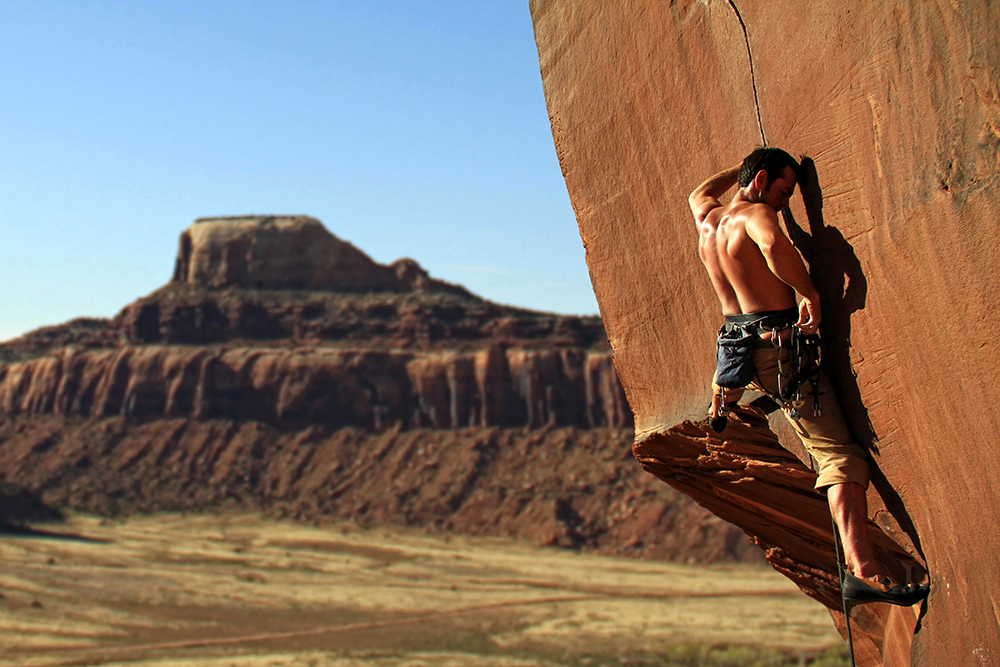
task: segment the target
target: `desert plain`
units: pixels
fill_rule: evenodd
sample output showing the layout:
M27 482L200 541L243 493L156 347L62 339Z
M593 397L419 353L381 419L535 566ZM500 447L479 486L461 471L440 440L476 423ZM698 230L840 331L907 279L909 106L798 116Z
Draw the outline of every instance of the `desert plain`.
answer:
M841 665L842 643L826 610L783 577L760 565L692 566L591 555L497 539L451 536L394 528L362 529L346 522L319 526L271 520L252 513L156 514L116 520L75 514L65 522L0 536L0 667L134 666L181 667L344 667L369 664L384 667L533 667L545 665Z

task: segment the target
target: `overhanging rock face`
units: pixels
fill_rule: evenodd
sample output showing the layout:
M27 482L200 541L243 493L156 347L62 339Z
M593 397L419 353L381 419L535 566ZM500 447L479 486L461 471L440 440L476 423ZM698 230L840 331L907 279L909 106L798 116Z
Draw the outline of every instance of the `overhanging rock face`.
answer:
M752 445L766 432L759 415L723 440L698 427L708 403L719 308L699 261L686 195L705 178L737 163L762 140L804 157L808 176L792 205L786 228L806 259L823 298L825 355L853 431L872 451L877 469L870 497L873 535L896 543L900 562L915 572L926 566L933 591L924 609L860 608L853 617L865 636L859 647L859 665L989 664L1000 660L1000 630L994 592L1000 582L996 445L1000 412L991 390L1000 360L995 330L1000 252L1000 7L984 2L833 3L622 0L531 0L542 75L555 143L587 251L587 260L618 370L636 420L636 454L645 467L765 542L773 563L828 606L832 557L827 514L782 505L782 481L804 473L775 461L761 477ZM753 514L763 510L718 491L734 475L762 480L754 496L784 528L763 536ZM711 464L713 448L745 461L737 474L714 475L675 470L679 459ZM695 439L705 451L693 457L681 444Z

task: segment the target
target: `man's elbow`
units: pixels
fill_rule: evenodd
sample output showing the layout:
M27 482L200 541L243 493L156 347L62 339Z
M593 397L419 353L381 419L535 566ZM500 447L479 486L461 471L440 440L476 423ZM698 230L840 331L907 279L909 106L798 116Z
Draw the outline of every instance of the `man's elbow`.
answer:
M708 205L713 202L713 199L700 190L696 190L689 195L688 201L691 212L697 221L701 222L713 206Z
M700 206L705 200L706 196L703 188L697 188L689 194L688 199L689 206L694 210Z

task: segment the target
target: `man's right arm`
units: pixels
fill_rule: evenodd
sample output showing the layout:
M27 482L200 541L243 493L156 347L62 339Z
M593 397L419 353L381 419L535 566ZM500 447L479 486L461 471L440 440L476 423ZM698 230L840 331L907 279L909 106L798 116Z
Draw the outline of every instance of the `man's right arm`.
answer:
M711 177L698 186L689 196L689 206L697 222L701 223L711 210L722 205L717 199L737 183L741 163Z
M790 286L802 298L799 305L800 317L796 325L803 331L810 334L816 332L822 318L820 306L820 299L803 261L797 250L780 228L776 211L765 205L755 206L745 225L748 235L760 249L772 273L782 281Z

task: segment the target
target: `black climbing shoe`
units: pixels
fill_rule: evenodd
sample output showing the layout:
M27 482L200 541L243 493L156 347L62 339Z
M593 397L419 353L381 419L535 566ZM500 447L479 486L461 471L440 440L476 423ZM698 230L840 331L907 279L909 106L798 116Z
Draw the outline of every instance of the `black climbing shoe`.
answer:
M727 425L728 421L728 417L724 416L721 416L717 418L709 418L709 424L713 431L717 433L722 433L725 429Z
M709 405L708 414L708 425L717 433L722 433L727 427L729 414L732 409L737 406L737 402L731 402L722 409L721 409L718 417L711 417L712 405Z
M885 591L874 587L849 572L845 572L842 592L844 601L853 605L882 602L903 606L912 606L927 597L930 588L929 584L918 585L912 584L905 586L900 585L894 586Z

